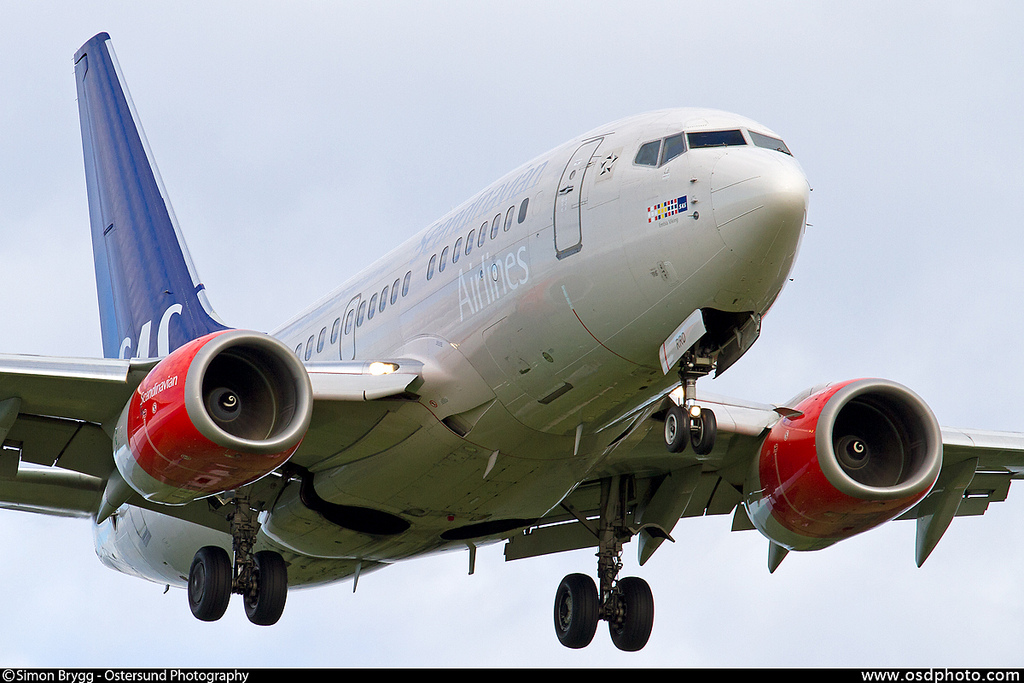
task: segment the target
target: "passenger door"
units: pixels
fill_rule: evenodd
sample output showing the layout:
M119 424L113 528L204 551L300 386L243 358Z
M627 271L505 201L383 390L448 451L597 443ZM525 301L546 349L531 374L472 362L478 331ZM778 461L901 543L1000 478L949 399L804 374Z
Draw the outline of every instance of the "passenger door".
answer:
M348 305L342 318L342 332L340 344L340 360L355 360L356 315L361 301L361 294L355 296Z
M561 259L576 253L582 249L582 238L581 215L583 206L586 202L586 192L584 188L584 181L592 158L604 138L597 138L583 143L571 157L564 170L558 186L553 220L555 249L557 258Z

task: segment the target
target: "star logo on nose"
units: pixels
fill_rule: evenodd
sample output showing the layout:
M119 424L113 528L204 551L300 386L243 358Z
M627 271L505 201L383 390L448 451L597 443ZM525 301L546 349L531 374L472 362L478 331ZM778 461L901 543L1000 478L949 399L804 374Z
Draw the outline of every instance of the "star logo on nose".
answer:
M601 163L599 176L603 176L612 172L613 166L619 157L614 153L608 155Z

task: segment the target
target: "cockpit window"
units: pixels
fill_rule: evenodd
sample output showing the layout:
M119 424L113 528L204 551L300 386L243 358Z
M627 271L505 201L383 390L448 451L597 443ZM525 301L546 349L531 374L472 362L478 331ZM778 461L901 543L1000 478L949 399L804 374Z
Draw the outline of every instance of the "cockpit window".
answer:
M656 167L663 165L682 154L686 149L682 133L667 137L663 140L658 140L646 143L641 146L634 160L634 164Z
M746 142L740 130L728 130L724 131L712 131L692 132L687 134L687 136L690 148L700 148L726 146L733 146L746 145Z
M641 146L635 158L634 163L638 165L654 166L658 165L661 142L659 139L655 141L646 143Z
M682 134L678 134L667 138L664 141L663 157L661 163L662 165L670 161L685 152L685 146L683 140Z
M749 130L749 133L754 144L759 147L775 150L786 154L792 156L791 152L782 140L777 138L766 135Z

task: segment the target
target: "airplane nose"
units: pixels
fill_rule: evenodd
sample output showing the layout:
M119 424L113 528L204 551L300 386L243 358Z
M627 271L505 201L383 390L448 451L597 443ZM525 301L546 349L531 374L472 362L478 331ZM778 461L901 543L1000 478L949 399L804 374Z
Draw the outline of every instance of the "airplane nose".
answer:
M773 264L791 260L797 248L804 226L809 195L809 186L805 175L795 159L774 150L729 150L716 162L711 175L711 193L713 216L722 239L738 261L754 266L769 267Z

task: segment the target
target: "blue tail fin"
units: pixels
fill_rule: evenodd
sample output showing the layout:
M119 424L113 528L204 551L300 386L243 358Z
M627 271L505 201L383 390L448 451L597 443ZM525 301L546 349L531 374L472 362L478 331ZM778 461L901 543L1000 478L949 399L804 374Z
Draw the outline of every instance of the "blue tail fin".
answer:
M188 341L225 327L211 309L180 232L105 32L90 39L75 55L75 65L104 356L109 357L162 357Z

